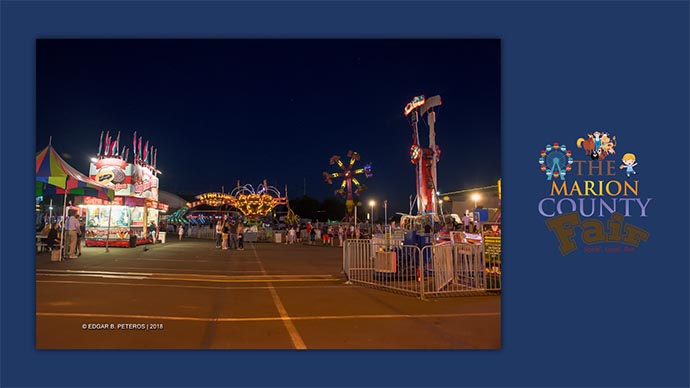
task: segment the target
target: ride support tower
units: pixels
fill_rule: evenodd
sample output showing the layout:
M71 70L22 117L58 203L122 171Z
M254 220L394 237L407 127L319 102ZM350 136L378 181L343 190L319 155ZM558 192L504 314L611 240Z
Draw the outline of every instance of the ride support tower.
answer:
M435 213L438 206L438 202L436 193L437 187L437 162L439 161L441 152L440 147L436 144L435 131L436 114L434 108L442 105L440 94L426 99L423 94L419 96L414 97L412 101L405 106L404 111L405 116L409 119L413 136L413 143L410 149L410 162L415 165L416 187L416 195L417 211L418 215ZM418 126L419 119L424 117L425 113L427 116L427 121L429 128L429 146L426 148L422 148Z

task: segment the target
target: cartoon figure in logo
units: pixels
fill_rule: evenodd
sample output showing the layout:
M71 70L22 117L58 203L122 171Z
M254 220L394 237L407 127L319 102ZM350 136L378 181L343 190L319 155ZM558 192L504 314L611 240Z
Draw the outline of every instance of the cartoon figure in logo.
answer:
M594 149L597 153L599 149L600 149L602 141L601 134L602 136L601 132L597 131L596 130L593 134Z
M630 153L625 153L627 154L623 155L622 160L623 164L618 168L622 169L626 168L626 172L627 178L629 178L631 174L636 174L633 167L637 166L636 160L636 156L634 154Z
M616 137L609 138L609 133L604 133L601 137L601 145L598 149L599 158L603 160L606 156L615 154L614 148L616 145Z
M595 146L594 140L592 134L588 134L587 137L588 136L587 140L580 138L577 139L576 144L578 148L584 148L586 157L587 156L591 156L593 160L594 159L598 158L598 154L594 156Z
M576 144L578 148L584 148L586 156L590 156L592 160L603 159L607 156L615 153L614 149L615 145L615 135L611 140L608 133L603 133L596 131L592 134L587 134L587 141L583 138L577 138Z
M553 145L547 144L544 150L541 151L541 156L538 161L541 166L540 168L545 174L548 180L560 177L561 180L565 180L566 173L572 170L573 159L571 156L571 151L564 145L560 145L555 141Z

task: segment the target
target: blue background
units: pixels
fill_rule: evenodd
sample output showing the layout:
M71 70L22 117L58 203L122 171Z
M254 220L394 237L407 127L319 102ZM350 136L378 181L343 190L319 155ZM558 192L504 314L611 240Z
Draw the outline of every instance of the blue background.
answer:
M2 386L154 386L267 385L524 386L688 386L688 127L688 2L660 2L448 2L404 2L349 3L333 2L274 3L202 2L93 3L77 2L2 2L1 234L2 306ZM502 38L502 113L504 268L502 331L503 344L501 351L311 351L305 352L223 351L35 351L35 296L33 234L33 169L35 153L35 39L52 37L313 37ZM536 162L541 148L554 141L571 144L594 129L606 129L619 137L617 151L637 153L641 198L652 198L648 219L633 221L651 232L650 240L631 254L592 255L580 251L563 257L537 210L537 202L549 192Z

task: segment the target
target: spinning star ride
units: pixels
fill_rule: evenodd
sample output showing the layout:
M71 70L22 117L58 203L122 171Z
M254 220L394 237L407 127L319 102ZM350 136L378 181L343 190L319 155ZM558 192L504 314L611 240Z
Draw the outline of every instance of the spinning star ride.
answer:
M361 184L354 175L364 174L367 179L373 176L371 169L371 163L366 164L363 168L353 169L355 163L360 160L360 155L356 152L349 150L347 156L351 158L347 166L342 162L340 155L335 155L330 158L330 165L336 164L341 168L342 172L335 172L333 173L323 172L325 180L328 184L333 184L332 179L339 178L343 179L339 189L334 192L346 198L346 205L348 218L353 215L354 206L352 183L357 187L354 193L357 196L366 189L366 186Z

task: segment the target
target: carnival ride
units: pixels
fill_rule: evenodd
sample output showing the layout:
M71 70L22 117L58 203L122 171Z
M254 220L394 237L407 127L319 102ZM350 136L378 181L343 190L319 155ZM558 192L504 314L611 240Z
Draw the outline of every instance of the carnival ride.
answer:
M438 202L436 195L437 181L436 165L440 158L441 151L435 140L435 130L436 114L433 109L442 104L441 97L437 95L427 99L422 95L416 97L404 107L404 115L409 118L413 137L413 143L410 149L410 162L416 166L415 172L416 178L416 191L417 215L436 213ZM429 147L423 148L420 141L418 126L419 118L426 114L429 128Z
M223 193L213 192L200 194L196 196L197 200L186 205L170 215L169 222L176 223L189 223L187 213L192 209L201 205L207 205L218 208L225 206L233 207L243 214L245 219L259 219L268 215L277 205L287 205L287 197L282 197L278 189L268 185L265 181L256 188L249 184L242 185L238 182L238 186L229 193Z
M323 172L324 179L328 184L332 184L334 178L342 178L342 182L339 189L334 192L338 195L343 196L346 200L347 218L353 218L354 203L353 190L353 183L356 187L354 194L358 196L362 192L366 190L366 186L360 183L354 175L364 174L367 179L373 176L371 167L371 163L367 163L363 168L354 168L355 163L360 160L360 154L351 150L346 155L351 158L347 165L343 163L339 155L335 155L330 158L330 165L338 165L342 171L333 173Z
M288 189L286 184L285 191L285 203L287 207L287 213L285 217L285 220L288 225L298 225L300 221L300 217L291 209L288 198Z

